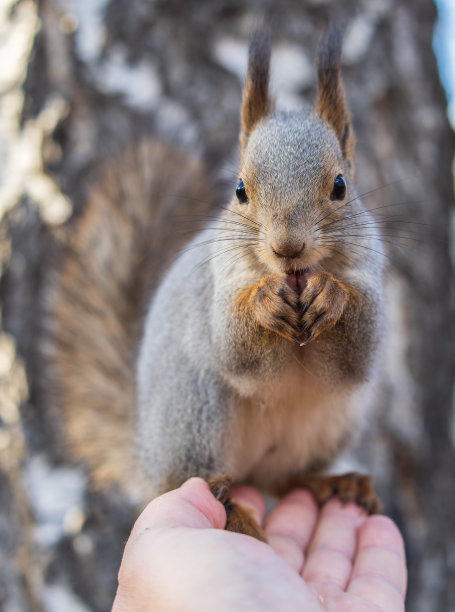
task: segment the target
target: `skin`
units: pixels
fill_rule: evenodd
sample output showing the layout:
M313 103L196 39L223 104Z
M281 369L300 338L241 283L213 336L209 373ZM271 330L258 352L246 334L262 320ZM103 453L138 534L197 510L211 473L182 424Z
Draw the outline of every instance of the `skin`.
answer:
M406 571L403 541L395 524L385 516L368 517L353 502L344 506L336 499L329 501L320 512L311 494L301 489L289 493L264 521L264 500L258 491L250 487L236 487L235 498L252 511L268 537L268 544L243 535L222 530L226 520L224 508L212 495L206 482L195 477L177 489L159 497L150 503L138 519L127 543L119 573L119 585L112 612L134 611L138 612L236 610L260 611L275 610L319 612L326 610L337 612L403 612L406 586Z

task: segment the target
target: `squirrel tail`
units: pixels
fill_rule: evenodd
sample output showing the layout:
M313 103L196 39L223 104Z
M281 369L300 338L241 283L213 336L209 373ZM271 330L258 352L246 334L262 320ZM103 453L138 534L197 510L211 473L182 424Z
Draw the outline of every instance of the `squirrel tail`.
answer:
M175 232L180 217L187 215L195 220L212 208L213 193L201 162L180 150L151 139L134 145L104 167L79 214L65 229L58 259L49 274L44 292L44 327L41 344L44 366L43 393L53 421L58 423L57 442L64 441L65 455L88 466L92 482L97 487L112 486L136 496L138 488L142 489L141 469L135 458L135 361L146 302L163 268L183 243L183 232Z

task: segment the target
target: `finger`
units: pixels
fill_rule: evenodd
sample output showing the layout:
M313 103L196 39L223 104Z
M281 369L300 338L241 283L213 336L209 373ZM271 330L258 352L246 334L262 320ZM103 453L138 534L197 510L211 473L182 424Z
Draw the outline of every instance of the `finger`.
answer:
M395 524L388 518L384 516L374 516L367 519L364 524L360 527L358 535L358 549L348 589L350 594L360 597L378 606L382 609L392 612L403 610L407 579L404 546L401 534Z
M308 491L301 489L292 492L285 496L278 506L273 509L266 521L264 530L269 543L282 558L299 573L303 566L305 552L309 543L318 515L318 507L312 494Z
M141 533L147 530L157 528L183 526L204 529L212 528L223 529L226 522L226 515L223 505L217 501L211 492L207 482L199 478L191 478L180 487L157 498L150 502L137 520L131 533L130 540L135 539Z
M263 519L265 512L265 502L264 498L258 490L250 486L242 485L237 485L232 488L231 494L233 499L243 506L249 509L252 513L254 518L259 525L262 525Z
M352 564L356 549L357 530L366 518L362 510L352 502L343 506L338 499L332 499L323 508L308 551L302 574L304 580L320 593L325 594L328 588L332 595L336 592L345 590L352 571Z

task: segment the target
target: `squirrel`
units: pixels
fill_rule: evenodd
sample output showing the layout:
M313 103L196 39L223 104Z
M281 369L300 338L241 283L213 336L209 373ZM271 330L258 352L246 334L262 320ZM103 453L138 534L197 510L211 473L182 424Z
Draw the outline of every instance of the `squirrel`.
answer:
M380 510L369 476L353 473L333 477L324 471L351 442L368 406L382 332L384 254L380 238L355 189L355 138L341 76L341 32L332 28L321 41L317 54L318 88L315 106L297 111L277 111L269 92L270 39L263 26L252 33L241 111L239 175L230 202L215 215L212 188L201 164L190 155L155 140L145 140L108 165L79 216L68 229L68 243L48 281L46 296L47 326L44 342L49 404L62 414L72 455L88 464L95 482L155 496L196 475L208 480L213 492L228 510L228 528L264 538L259 526L228 497L232 482L249 483L278 496L295 486L308 486L321 504L334 494L344 502L354 500L371 513ZM211 214L210 221L167 269L154 292L148 287L170 247L177 214ZM172 193L163 188L163 174L172 181Z

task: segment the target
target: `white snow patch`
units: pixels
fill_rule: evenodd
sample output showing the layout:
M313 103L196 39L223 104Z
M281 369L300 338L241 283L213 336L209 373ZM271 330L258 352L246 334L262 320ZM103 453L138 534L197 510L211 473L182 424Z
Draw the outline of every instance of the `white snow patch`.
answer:
M371 13L357 15L350 24L345 37L343 45L343 59L345 64L353 64L361 60L365 55L370 45L376 26L377 17Z
M161 93L161 87L158 75L153 65L145 61L134 64L130 64L127 59L126 50L118 44L109 54L106 60L102 61L95 71L96 81L101 91L108 93L117 93L124 96L127 103L136 108L148 110L157 105L158 99Z
M103 21L104 13L110 0L61 0L61 5L68 13L65 19L74 21L76 33L76 51L80 59L84 62L88 64L96 62L99 58L103 49L106 37L106 31Z
M314 78L314 68L302 49L296 45L288 43L279 43L274 45L271 60L271 89L279 93L294 94L311 84ZM247 66L248 48L247 42L230 37L223 37L214 44L213 53L216 61L226 69L235 75L243 83L246 73Z
M18 82L24 78L27 61L33 41L33 37L39 26L39 21L36 8L33 2L24 2L16 7L16 15L12 18L7 17L14 3L9 0L0 0L0 55L2 59L0 75L0 92L6 92Z
M20 93L13 91L9 93L10 101L3 100L4 106L0 111L0 120L10 115L5 123L9 123L9 129L6 133L9 146L6 152L2 167L6 178L0 185L0 216L15 205L23 193L29 195L32 200L38 204L43 219L50 224L60 224L68 218L72 210L71 203L60 191L55 181L43 171L42 148L46 136L51 133L57 124L68 113L68 105L61 97L49 97L44 108L35 120L29 119L21 131L17 111L21 106L19 99ZM2 127L0 123L0 132L4 134Z
M53 585L51 586L45 586L43 589L42 601L45 612L91 612L91 610L72 593L61 585Z
M126 49L120 45L109 48L106 56L102 57L106 41L106 30L103 19L109 0L86 0L82 3L78 0L60 0L62 8L66 11L61 20L61 27L74 29L76 39L76 53L79 59L88 65L95 83L103 93L119 94L123 95L127 104L139 109L148 110L156 106L161 92L161 84L155 68L150 62L142 61L132 65L128 60Z
M26 73L27 63L35 34L39 27L36 4L31 1L25 1L17 5L14 16L10 17L10 11L14 3L10 0L0 0L0 55L2 59L0 76L0 217L2 216L2 212L15 203L17 198L15 193L11 204L11 199L6 196L7 185L11 182L9 162L13 143L16 139L19 128L24 95L21 89Z
M242 83L246 74L248 48L248 44L244 41L239 40L231 37L222 37L214 44L213 53L216 61L227 70L236 76Z
M41 456L33 457L26 467L25 474L32 506L37 519L36 538L39 544L44 547L49 547L53 545L61 538L69 532L74 532L74 516L83 514L83 496L86 484L86 477L80 469L65 467L54 468ZM79 524L81 527L83 521L79 519Z
M274 45L273 50L271 64L271 85L273 90L279 93L282 92L291 94L299 92L302 89L312 84L315 74L315 69L302 49L298 46L285 43Z

